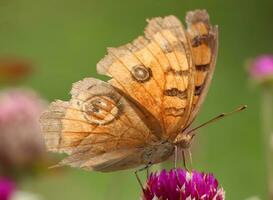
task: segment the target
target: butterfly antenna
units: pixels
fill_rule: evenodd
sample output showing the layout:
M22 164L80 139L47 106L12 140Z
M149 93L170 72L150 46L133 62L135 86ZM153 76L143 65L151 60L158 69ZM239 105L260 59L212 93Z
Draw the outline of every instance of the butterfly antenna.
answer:
M241 111L242 111L247 108L247 105L242 105L244 106L241 106L233 111L228 113L223 113L217 116L202 124L188 131L186 134L188 134L188 135L200 128L201 128L207 125L217 121L225 117ZM192 134L192 136L193 138L195 134Z

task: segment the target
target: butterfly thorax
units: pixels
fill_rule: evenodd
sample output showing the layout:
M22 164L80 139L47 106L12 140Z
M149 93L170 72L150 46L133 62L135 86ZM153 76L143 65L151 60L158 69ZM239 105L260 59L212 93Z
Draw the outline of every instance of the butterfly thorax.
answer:
M142 158L142 162L145 164L153 164L161 162L165 160L171 156L173 154L174 150L174 145L171 143L165 140L156 143L146 148L143 153Z
M188 134L182 134L184 133L180 134L176 137L176 138L174 142L174 144L178 146L179 148L184 149L189 149L191 146L192 140L192 136Z

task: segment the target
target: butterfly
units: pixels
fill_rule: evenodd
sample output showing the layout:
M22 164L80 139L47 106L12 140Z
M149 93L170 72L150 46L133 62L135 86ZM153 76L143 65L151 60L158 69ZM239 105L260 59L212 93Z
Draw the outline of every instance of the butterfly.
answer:
M210 24L208 14L204 9L187 12L186 19L187 27L186 29L176 16L157 17L149 20L143 35L125 45L115 48L108 48L108 53L97 65L97 72L112 78L107 82L92 78L86 78L74 84L71 93L72 97L70 101L64 101L58 100L50 104L49 108L41 115L41 123L46 145L49 151L69 154L57 166L67 165L88 170L107 172L152 165L163 161L173 155L176 148L188 149L191 145L193 134L189 129L197 115L208 91L215 67L218 47L218 27Z

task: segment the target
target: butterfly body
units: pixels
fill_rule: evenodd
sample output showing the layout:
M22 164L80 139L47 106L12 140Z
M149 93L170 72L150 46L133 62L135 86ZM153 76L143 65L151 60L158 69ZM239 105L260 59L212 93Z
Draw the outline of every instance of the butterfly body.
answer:
M185 149L190 148L192 137L186 133L194 120L204 100L210 84L215 65L217 50L218 30L216 26L210 26L208 13L203 10L197 10L188 13L186 18L187 31L175 16L160 17L150 20L145 30L145 35L139 37L132 42L121 47L108 49L108 54L97 65L97 72L112 78L107 82L92 78L87 78L74 84L71 93L72 97L70 101L56 101L51 104L48 109L41 117L41 122L47 148L50 151L65 153L69 155L58 165L68 165L85 169L106 172L132 168L144 165L162 162L172 155L176 146Z
M170 157L173 153L175 148L174 144L165 140L166 141L161 141L146 148L145 149L143 153L142 158L143 165L154 164L164 161Z

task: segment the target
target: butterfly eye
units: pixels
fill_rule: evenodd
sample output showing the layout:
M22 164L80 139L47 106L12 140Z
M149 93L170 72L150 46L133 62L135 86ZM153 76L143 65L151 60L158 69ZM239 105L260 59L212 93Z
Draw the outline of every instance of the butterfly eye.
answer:
M141 65L137 65L132 68L132 75L135 80L139 82L145 82L149 80L152 76L152 72L150 68L147 68Z
M107 96L97 96L90 99L83 104L84 116L89 122L94 124L101 125L107 124L114 120L117 116L118 118L119 109L116 105L116 103L114 100Z

